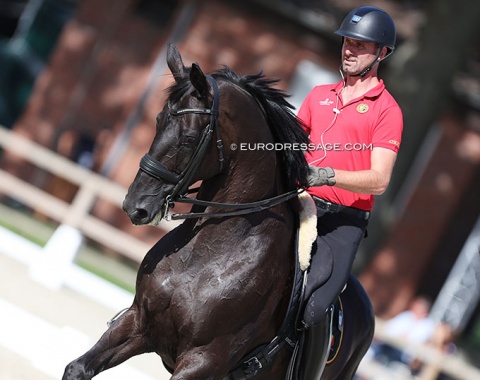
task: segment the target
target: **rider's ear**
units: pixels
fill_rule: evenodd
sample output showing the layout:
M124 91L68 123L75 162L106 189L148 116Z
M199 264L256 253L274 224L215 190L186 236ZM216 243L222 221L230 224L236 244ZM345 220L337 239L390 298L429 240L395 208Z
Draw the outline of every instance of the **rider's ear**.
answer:
M386 56L388 52L388 49L386 47L382 47L381 52L381 53L378 58L378 62L382 61Z
M184 65L180 54L178 50L175 45L169 43L167 51L167 63L169 68L172 73L174 78L176 81L181 78L185 75L186 69Z
M190 75L190 79L192 84L199 94L203 99L207 99L209 94L209 88L206 76L205 75L202 71L198 64L194 63L191 68Z

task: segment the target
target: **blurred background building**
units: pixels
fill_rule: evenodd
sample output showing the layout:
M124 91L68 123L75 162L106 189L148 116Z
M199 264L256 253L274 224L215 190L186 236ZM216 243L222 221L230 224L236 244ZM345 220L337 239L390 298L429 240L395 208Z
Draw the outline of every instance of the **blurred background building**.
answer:
M361 4L350 0L325 1L289 0L202 1L172 0L14 0L0 2L0 123L82 165L128 187L133 179L140 159L147 150L154 134L155 117L162 107L171 77L165 63L167 42L176 43L186 64L198 62L206 73L226 65L241 74L252 74L263 70L268 77L281 79L278 86L292 94L291 101L296 107L314 85L338 80L341 40L332 33L349 10ZM396 169L389 191L378 199L367 239L360 251L356 270L371 298L378 316L389 317L404 309L414 295L423 294L437 300L433 310L438 318L450 321L462 334L462 341L472 355L480 355L480 308L478 303L480 278L480 66L479 35L480 2L476 0L408 0L373 0L368 3L385 9L395 20L398 32L397 49L394 55L382 64L380 74L404 111L405 131ZM2 168L65 200L71 200L76 190L74 185L4 153L0 162ZM104 220L152 244L164 233L152 227L132 228L126 216L106 202L97 202L93 212Z

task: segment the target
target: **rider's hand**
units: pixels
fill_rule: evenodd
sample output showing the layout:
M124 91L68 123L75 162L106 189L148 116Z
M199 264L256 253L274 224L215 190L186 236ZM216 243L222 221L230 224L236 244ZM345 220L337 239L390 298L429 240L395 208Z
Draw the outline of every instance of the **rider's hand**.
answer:
M316 186L324 186L322 185L334 186L336 182L334 178L335 174L334 170L330 167L323 168L314 166L309 164L309 174L307 177L309 187Z

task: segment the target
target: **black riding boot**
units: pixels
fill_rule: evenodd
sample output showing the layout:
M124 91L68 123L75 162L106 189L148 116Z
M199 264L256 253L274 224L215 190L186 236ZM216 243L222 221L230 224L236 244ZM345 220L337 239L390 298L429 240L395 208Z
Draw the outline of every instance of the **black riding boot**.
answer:
M309 326L305 332L299 360L297 360L295 374L296 372L295 380L319 380L322 374L326 364L330 350L332 326L333 305L327 309L326 314L321 323L316 326Z

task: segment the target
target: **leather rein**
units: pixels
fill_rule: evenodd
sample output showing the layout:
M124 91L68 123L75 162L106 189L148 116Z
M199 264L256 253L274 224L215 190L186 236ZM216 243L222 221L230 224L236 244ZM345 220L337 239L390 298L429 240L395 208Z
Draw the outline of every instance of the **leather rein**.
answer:
M173 116L178 116L186 114L205 114L210 115L210 123L203 129L200 140L193 154L191 159L184 170L180 173L176 173L170 170L147 152L140 162L140 169L150 176L158 180L162 180L174 184L172 192L166 197L164 215L174 220L203 217L222 217L243 215L258 212L275 206L297 196L302 190L295 190L270 198L254 202L240 204L222 203L202 200L187 197L186 195L198 191L198 188L190 190L188 188L195 173L204 158L211 141L214 132L217 139L216 144L218 152L218 159L221 172L224 166L223 143L220 136L218 123L219 107L219 94L218 85L215 79L211 75L206 76L212 87L213 91L213 102L211 108L188 108L177 110L169 109L169 113ZM171 215L167 212L174 206L174 202L187 203L201 206L233 209L232 211L176 213Z

